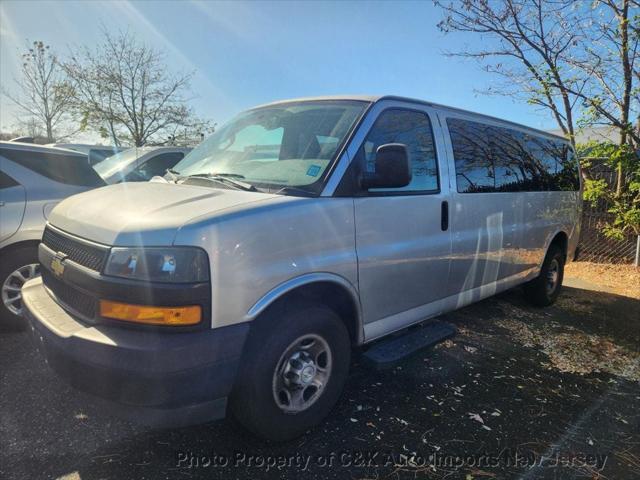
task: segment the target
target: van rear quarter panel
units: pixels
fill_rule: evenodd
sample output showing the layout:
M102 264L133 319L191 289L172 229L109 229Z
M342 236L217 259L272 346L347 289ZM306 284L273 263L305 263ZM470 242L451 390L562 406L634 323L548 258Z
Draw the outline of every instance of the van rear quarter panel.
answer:
M568 259L572 258L579 236L580 192L520 192L516 193L452 193L451 225L453 232L453 248L448 289L450 295L474 288L514 275L533 270L537 271L541 265L549 244L558 232L565 232L569 238Z
M581 191L559 191L557 192L525 192L521 194L522 204L520 210L523 221L518 224L521 230L518 236L519 240L519 266L521 271L531 268L540 268L549 245L558 232L564 232L568 238L567 259L571 260L579 239L581 216Z
M213 218L192 221L180 228L174 241L174 245L193 245L202 247L209 255L212 283L212 328L250 320L248 313L256 303L277 287L307 274L325 272L345 280L357 291L357 263L355 249L355 239L353 198L304 198L283 196L251 209L230 210Z

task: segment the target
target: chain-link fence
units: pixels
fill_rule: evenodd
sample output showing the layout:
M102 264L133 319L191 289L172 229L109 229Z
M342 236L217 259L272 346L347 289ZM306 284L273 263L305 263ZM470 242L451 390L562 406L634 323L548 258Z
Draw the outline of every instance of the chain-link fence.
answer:
M610 219L610 214L594 213L588 212L589 208L586 204L582 219L582 227L580 239L580 251L579 260L603 263L633 263L635 258L636 244L637 240L635 235L630 235L621 240L616 240L606 237L602 232L602 227L607 220Z
M599 200L595 206L585 202L583 206L582 227L580 239L580 260L604 263L633 263L635 259L637 241L637 237L631 234L626 236L623 240L616 240L606 237L602 232L602 227L608 222L612 221L614 216L608 212L609 206L604 200ZM603 179L611 186L615 185L616 171L607 166L601 164L589 169L591 179Z

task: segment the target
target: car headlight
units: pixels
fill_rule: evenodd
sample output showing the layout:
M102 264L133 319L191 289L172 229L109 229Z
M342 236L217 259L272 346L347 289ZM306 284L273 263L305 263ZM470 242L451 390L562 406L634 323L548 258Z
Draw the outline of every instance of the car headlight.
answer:
M113 247L111 251L104 271L105 275L153 282L186 283L209 281L209 268L207 254L199 248L187 247L153 247L143 248Z

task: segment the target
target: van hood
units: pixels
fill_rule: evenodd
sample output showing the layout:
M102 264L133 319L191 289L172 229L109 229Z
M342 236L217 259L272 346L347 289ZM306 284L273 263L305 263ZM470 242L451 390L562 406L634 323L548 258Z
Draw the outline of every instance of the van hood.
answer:
M240 208L252 203L268 201L280 196L266 193L240 191L170 183L144 182L146 183L123 183L93 190L69 197L58 204L49 216L49 224L79 237L107 245L120 246L151 245L171 245L179 228L190 220L196 218L214 217L224 211Z

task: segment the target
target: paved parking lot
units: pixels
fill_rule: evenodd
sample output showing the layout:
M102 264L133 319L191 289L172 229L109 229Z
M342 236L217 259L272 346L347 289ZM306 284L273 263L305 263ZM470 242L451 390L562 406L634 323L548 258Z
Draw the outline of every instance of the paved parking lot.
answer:
M557 305L542 311L526 306L518 289L443 317L459 328L459 334L451 340L379 372L356 358L345 394L327 422L301 439L285 444L265 444L249 436L232 420L176 430L151 430L113 418L110 412L56 379L34 349L27 333L0 333L0 477L9 479L192 478L391 478L605 478L614 479L635 478L640 467L640 301L607 293L567 287Z

